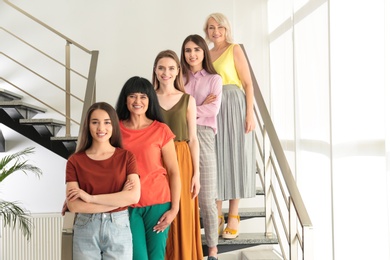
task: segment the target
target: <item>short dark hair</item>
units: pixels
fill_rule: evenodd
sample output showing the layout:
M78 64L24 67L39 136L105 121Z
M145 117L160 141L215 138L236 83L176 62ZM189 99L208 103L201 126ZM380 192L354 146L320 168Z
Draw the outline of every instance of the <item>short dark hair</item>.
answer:
M105 102L98 102L91 105L88 110L83 122L82 122L80 135L78 139L77 144L76 152L83 152L87 150L91 146L93 140L90 131L89 126L91 115L95 110L102 110L106 111L110 118L112 127L112 135L110 139L110 143L112 146L122 148L122 138L119 125L119 121L115 109L111 105Z
M125 120L130 118L131 116L127 106L127 98L130 94L139 93L145 94L148 96L149 102L148 108L146 112L146 117L152 120L156 120L162 122L164 121L161 114L160 107L156 93L153 86L150 81L144 78L138 76L134 76L127 80L122 89L119 95L116 105L116 112L118 116L119 120Z

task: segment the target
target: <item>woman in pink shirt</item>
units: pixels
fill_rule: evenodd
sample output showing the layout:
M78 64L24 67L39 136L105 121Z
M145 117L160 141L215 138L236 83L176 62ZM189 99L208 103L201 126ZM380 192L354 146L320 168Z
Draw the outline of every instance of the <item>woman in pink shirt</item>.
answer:
M208 249L208 259L213 260L217 259L218 229L218 215L216 203L217 195L217 180L216 165L215 136L217 132L217 116L221 104L222 80L213 67L207 44L201 36L195 34L189 36L183 41L181 52L181 63L184 79L186 92L195 98L197 109L197 132L199 143L199 162L200 180L201 188L199 194L199 203Z

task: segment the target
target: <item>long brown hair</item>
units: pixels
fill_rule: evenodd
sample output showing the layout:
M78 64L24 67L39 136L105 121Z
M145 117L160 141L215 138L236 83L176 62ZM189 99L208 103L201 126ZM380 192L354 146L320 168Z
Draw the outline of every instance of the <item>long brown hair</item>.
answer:
M179 59L177 55L174 51L170 50L164 50L159 53L156 57L154 62L153 69L152 81L154 86L156 90L160 88L160 84L157 78L155 71L158 61L163 58L169 58L173 59L176 63L178 68L178 74L174 82L174 87L178 90L184 92L185 92L182 75L182 70L181 68Z
M82 127L79 138L78 137L77 145L75 153L82 152L86 151L92 144L93 140L90 131L89 126L91 115L94 111L99 109L106 111L110 118L112 127L112 135L109 141L112 146L122 148L122 138L120 130L119 122L118 117L114 108L109 104L105 102L98 102L93 104L92 104L88 110L83 123L81 127Z
M183 42L181 49L181 66L183 75L185 75L186 80L184 84L186 85L187 84L189 80L190 66L186 61L185 56L185 45L190 41L194 43L202 49L204 53L204 57L202 63L202 68L206 71L211 74L218 74L215 69L213 65L208 47L208 46L205 40L200 36L196 34L191 35L187 36Z

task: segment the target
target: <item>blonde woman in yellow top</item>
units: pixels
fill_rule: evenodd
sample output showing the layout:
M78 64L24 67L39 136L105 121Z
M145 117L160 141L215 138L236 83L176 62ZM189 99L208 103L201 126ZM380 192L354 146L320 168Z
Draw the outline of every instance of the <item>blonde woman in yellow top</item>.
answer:
M210 53L214 67L221 76L223 81L222 100L220 112L218 115L218 133L216 137L217 162L218 196L217 205L219 217L219 232L222 237L226 239L235 239L239 234L239 203L240 199L254 197L255 195L255 157L254 134L255 123L254 119L253 98L253 87L248 63L241 47L233 42L231 34L231 28L228 20L225 15L218 13L212 13L207 18L204 27L205 37L207 41L213 43ZM229 211L227 225L224 230L224 218L222 214L222 201L229 200Z

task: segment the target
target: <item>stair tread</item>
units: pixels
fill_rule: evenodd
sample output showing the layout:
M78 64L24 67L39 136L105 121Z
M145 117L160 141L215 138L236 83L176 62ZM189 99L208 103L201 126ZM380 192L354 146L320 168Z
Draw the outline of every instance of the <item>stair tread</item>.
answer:
M15 100L19 100L23 98L23 96L17 94L12 92L5 89L0 88L0 96Z
M0 107L7 107L12 108L19 107L26 108L31 110L35 110L36 111L45 113L47 110L44 108L43 108L33 105L26 103L20 100L13 100L11 101L0 101Z
M256 187L256 195L264 195L265 194L263 188L257 187Z
M77 141L78 137L76 136L72 136L68 137L64 136L58 136L54 137L49 138L53 141Z
M256 250L244 251L242 253L242 258L246 260L252 259L261 260L282 260L283 258L273 249L260 249Z
M256 217L265 217L265 211L264 207L247 207L245 208L240 208L239 210L239 214L241 218ZM223 208L222 211L226 218L228 215L228 208Z
M244 245L242 244L248 245L269 244L277 244L278 242L276 235L271 235L273 236L268 237L263 233L240 233L238 237L235 239L230 240L221 238L222 237L219 238L218 243L219 246L228 245ZM205 244L206 240L204 234L202 234L202 243Z
M47 118L43 118L39 119L19 119L19 122L22 124L36 124L53 125L57 125L64 126L67 124L64 122L59 120Z

